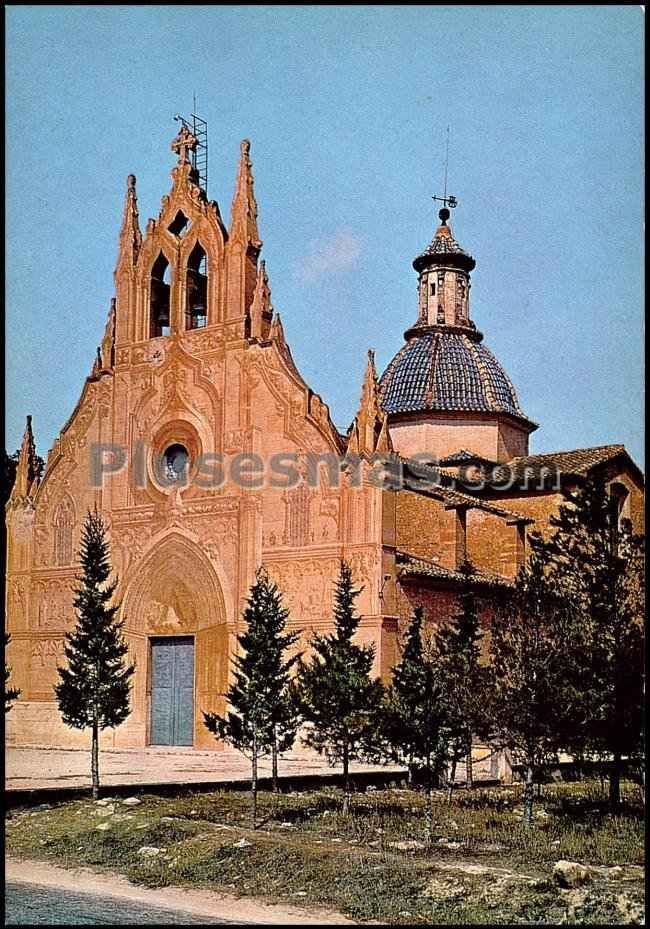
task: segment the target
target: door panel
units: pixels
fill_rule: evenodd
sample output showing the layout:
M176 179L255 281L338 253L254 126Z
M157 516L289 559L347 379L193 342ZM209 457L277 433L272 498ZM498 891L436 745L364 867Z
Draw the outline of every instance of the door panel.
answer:
M151 647L152 670L151 735L151 745L193 745L194 697L194 639L189 637L152 640Z

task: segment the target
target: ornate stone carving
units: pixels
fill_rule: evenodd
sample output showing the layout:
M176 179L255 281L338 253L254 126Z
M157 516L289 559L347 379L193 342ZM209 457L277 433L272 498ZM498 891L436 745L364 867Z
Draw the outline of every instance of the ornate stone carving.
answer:
M8 598L9 614L7 618L8 624L12 628L24 628L27 618L27 580L22 577L11 579L9 583L9 593Z
M303 547L313 540L311 525L311 492L302 480L297 487L287 490L283 495L285 506L285 544L294 547Z
M33 625L37 631L55 631L62 632L69 628L74 622L74 610L73 606L75 581L73 577L69 577L37 580L33 586Z
M32 642L30 655L32 665L43 667L57 665L64 657L64 640L61 638L40 638Z
M228 454L235 454L242 451L244 448L244 442L246 434L246 430L240 429L235 430L230 430L226 433L225 440L224 451Z
M265 566L282 591L292 620L297 623L320 620L330 614L334 582L339 570L339 557L329 557L280 562L267 561Z

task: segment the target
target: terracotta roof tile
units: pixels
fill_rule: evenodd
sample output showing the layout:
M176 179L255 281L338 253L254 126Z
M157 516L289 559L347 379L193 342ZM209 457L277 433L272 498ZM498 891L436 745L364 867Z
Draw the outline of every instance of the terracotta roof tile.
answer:
M513 478L518 482L527 479L538 479L547 475L552 476L559 472L561 476L571 476L586 477L592 469L609 461L622 454L628 455L623 444L601 446L517 457L492 469L491 474L494 483L498 484Z
M398 550L395 557L398 564L398 573L400 577L424 577L436 580L458 583L464 582L465 577L461 573L442 566L436 563ZM476 584L482 586L505 587L512 587L513 581L500 575L474 568L473 577Z
M520 514L474 495L443 486L438 481L441 472L434 466L430 467L420 463L415 473L410 472L408 459L402 459L404 471L404 481L406 489L434 497L442 502L446 508L471 508L484 510L504 519L509 523L534 523L534 518ZM431 481L424 487L423 472L431 471Z

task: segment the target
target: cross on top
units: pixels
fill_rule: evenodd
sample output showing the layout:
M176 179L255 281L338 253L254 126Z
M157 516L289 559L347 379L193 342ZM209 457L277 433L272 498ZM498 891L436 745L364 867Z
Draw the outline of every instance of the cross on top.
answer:
M196 136L189 130L187 126L183 125L178 134L171 143L171 150L178 154L179 164L189 164L188 151L195 151L197 147L198 143Z

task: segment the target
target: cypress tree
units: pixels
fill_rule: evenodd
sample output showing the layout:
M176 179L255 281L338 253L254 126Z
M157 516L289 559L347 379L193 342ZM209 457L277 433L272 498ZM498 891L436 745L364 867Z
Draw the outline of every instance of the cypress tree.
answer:
M564 747L575 716L575 709L579 694L572 682L570 651L566 646L576 639L576 614L547 576L547 567L539 556L532 554L526 568L519 573L513 595L497 609L491 627L490 662L486 706L486 717L493 737L523 763L525 778L523 819L528 826L533 820L534 785L542 765L557 756L558 751Z
M99 794L99 731L120 725L130 713L131 680L135 667L125 661L128 649L122 634L124 620L116 621L120 603L110 606L118 581L109 581L110 569L109 550L103 521L96 508L94 513L88 512L83 528L80 552L82 572L74 599L77 621L74 631L65 634L65 652L67 667L57 669L60 679L54 690L64 723L78 729L91 728L91 759L92 793L95 800Z
M289 749L294 743L298 722L291 694L291 671L299 656L286 657L286 651L299 639L299 632L286 633L288 611L282 604L281 594L264 569L259 568L242 617L247 627L237 638L242 651L234 660L234 679L227 693L228 712L224 718L214 713L203 713L204 723L211 732L251 758L252 821L255 829L257 820L258 763L260 756L271 753L273 760L273 787L277 791L277 762L278 754Z
M421 736L417 713L426 678L426 673L422 641L423 607L416 607L407 631L399 663L392 670L392 679L385 696L385 708L383 716L384 733L394 760L407 766L408 772L408 783L412 786L414 779L415 763Z
M5 683L4 687L5 693L5 713L9 712L13 704L18 698L21 692L20 689L8 686L11 674L11 670L6 661L6 656L5 658ZM6 649L9 644L11 638L9 633L5 632L5 657L6 655Z
M450 714L450 723L453 730L449 795L451 800L457 762L464 758L466 762L466 787L473 787L472 756L472 737L480 730L485 696L485 668L480 664L482 631L472 582L474 572L470 562L464 562L459 570L463 580L457 609L449 621L441 624L436 631L436 649L439 657L441 685L444 693L444 699Z
M422 640L423 610L417 606L409 626L400 662L393 670L392 681L386 695L384 731L394 758L405 761L409 767L409 780L412 781L412 769L416 762L423 767L426 774L427 797L425 835L430 843L433 839L433 786L448 759L450 735L450 714L444 698L438 655L430 642L427 648Z
M361 590L354 588L351 567L342 559L334 599L333 633L323 635L315 634L311 641L312 655L308 663L301 662L297 677L297 698L301 714L308 726L304 739L305 744L326 755L330 763L342 763L345 790L343 810L347 814L350 804L350 786L349 765L352 760L371 757L379 750L380 734L380 716L382 703L383 687L380 680L370 678L375 655L375 646L361 646L352 641L360 622L360 617L355 611L355 601Z
M603 478L594 476L578 492L566 494L567 500L550 522L554 532L548 539L532 538L533 548L547 561L554 584L571 603L580 616L579 633L573 644L572 674L581 695L576 722L570 734L568 749L575 754L591 753L608 761L611 808L615 809L620 802L620 782L624 758L633 758L641 754L644 697L644 550L642 538L633 535L629 524L620 526L617 502L610 494Z

